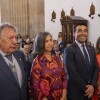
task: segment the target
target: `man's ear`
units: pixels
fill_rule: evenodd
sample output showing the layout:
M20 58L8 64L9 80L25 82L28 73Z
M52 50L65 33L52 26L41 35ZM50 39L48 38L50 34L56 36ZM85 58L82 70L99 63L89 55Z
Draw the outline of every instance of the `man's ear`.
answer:
M1 44L1 38L0 40L0 46Z
M73 35L75 38L76 36L76 30Z
M77 37L77 32L75 30L74 35L75 40Z

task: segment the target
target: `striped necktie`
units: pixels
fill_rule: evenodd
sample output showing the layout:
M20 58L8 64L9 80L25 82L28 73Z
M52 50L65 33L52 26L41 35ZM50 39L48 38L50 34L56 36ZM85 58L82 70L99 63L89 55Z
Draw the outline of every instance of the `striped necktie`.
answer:
M89 58L86 50L84 45L82 45L84 56L87 63L88 64L90 64Z
M87 63L88 73L89 71L89 83L91 80L91 65L89 59L89 57L86 50L84 45L82 45L84 55L86 63Z

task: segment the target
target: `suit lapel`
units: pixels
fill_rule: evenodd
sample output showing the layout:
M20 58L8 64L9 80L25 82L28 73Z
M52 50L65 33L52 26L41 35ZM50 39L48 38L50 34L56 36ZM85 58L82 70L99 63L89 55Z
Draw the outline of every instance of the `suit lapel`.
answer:
M92 61L92 53L90 48L87 44L86 47L89 55L90 61L90 65Z
M15 78L11 70L7 64L4 59L1 55L0 53L0 63L1 61L0 65L0 69L3 74L11 81L19 88L19 86L16 79Z
M76 43L76 47L75 50L76 48L75 52L79 55L80 55L81 58L84 59L84 57L78 45Z
M75 42L74 44L75 50L75 54L76 52L78 56L79 54L80 58L84 59L84 61L85 61L84 57L79 47Z
M74 48L75 52L76 53L78 53L75 55L79 55L80 59L82 60L85 65L86 69L88 70L86 66L87 66L86 60L85 59L79 47L75 42L74 44L75 50Z
M23 61L21 57L16 54L18 53L14 53L14 57L15 57L18 63L22 73L22 85L25 79L25 68L24 70L25 66L23 65Z

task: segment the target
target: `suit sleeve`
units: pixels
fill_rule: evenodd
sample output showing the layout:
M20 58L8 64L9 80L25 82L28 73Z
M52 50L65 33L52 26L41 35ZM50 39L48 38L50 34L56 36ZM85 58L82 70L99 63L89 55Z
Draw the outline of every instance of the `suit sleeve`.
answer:
M93 59L93 63L92 61L93 65L92 63L93 73L93 77L91 83L95 88L97 86L98 76L98 67L96 55L94 47L92 50L94 51L92 51Z
M65 48L64 51L63 62L64 60L64 67L67 74L67 48Z
M81 91L83 91L84 92L86 84L86 82L82 79L81 75L78 74L80 73L78 73L76 68L77 66L75 63L76 58L75 60L75 54L73 53L75 53L73 49L74 48L68 48L67 51L67 69L69 77L69 80L74 84L72 85L76 85L74 86Z

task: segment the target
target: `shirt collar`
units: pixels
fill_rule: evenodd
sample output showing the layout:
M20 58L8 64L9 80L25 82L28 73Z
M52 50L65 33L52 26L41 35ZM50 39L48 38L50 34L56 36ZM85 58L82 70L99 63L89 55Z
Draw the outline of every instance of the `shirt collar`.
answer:
M45 56L44 54L40 56L40 60L44 61L45 63L46 61L50 62ZM54 55L52 55L52 60L54 60Z
M4 57L8 54L4 53L1 49L0 52L0 54Z
M7 54L1 50L0 49L0 53L3 57L7 56ZM12 54L11 53L11 55L12 55Z
M81 45L85 45L85 43L83 44L79 43L76 39L75 41L80 48L83 46Z

